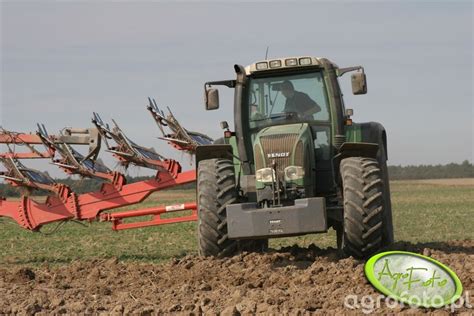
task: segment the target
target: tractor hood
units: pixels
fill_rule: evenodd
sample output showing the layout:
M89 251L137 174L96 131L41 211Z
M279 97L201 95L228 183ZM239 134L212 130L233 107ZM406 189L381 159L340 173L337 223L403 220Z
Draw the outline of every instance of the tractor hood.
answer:
M276 164L276 174L279 180L285 181L285 168L289 166L295 166L302 167L306 175L310 175L311 165L315 159L311 159L314 155L311 131L310 126L306 123L299 123L295 124L281 125L268 127L263 129L256 135L253 147L255 160L255 170L271 167L273 162ZM303 178L298 183L303 184Z
M271 126L263 129L258 133L258 137L261 137L278 134L297 134L299 135L303 133L308 128L308 124L306 123L296 123L298 124L293 124L281 125Z

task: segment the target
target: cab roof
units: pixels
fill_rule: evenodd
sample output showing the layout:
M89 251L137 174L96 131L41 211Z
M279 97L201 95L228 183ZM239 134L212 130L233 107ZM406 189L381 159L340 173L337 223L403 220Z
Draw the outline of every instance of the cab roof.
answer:
M254 73L261 73L265 71L271 70L286 69L292 68L296 69L311 66L322 66L321 57L303 56L297 56L293 57L274 58L261 61L251 64L245 67L246 75L250 75ZM338 66L331 62L334 67L338 68Z

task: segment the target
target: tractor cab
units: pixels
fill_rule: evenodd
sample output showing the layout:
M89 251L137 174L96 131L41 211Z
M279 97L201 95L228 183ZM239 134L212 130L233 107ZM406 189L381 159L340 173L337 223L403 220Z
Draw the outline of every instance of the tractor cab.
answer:
M256 199L259 203L274 204L287 204L298 198L335 194L337 189L332 160L345 137L344 125L347 117L338 83L337 77L348 71L359 70L353 77L354 94L366 93L365 77L362 66L341 69L327 59L311 57L291 57L258 62L245 67L236 65L237 80L206 83L206 109L214 109L218 107L217 90L211 87L215 85L224 85L235 88L234 112L235 118L235 143L234 155L245 159L241 160L244 174L255 177Z

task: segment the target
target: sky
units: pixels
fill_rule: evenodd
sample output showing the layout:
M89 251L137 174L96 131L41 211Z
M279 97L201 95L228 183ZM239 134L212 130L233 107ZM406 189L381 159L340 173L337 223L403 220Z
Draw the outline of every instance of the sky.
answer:
M354 122L378 121L385 126L388 136L389 165L442 164L474 159L473 119L473 3L450 1L402 1L372 2L350 1L318 2L206 2L202 3L71 1L66 2L38 1L31 2L3 1L1 5L1 71L0 124L6 129L25 132L34 131L37 122L44 123L51 134L67 126L89 128L92 111L99 112L105 120L115 119L130 138L141 144L152 147L166 156L180 160L185 168L190 168L191 158L178 153L157 138L160 134L153 120L145 108L148 96L155 97L161 107L169 106L180 122L189 129L203 132L214 138L222 137L219 121L227 120L232 125L233 101L231 88L221 88L221 106L219 110L206 112L203 103L203 85L205 81L235 79L233 64L245 65L264 59L267 45L269 49L269 58L307 55L327 57L342 67L363 65L367 74L368 95L351 95L349 74L342 81L346 107L354 109ZM102 154L104 161L112 167L115 161L107 154ZM48 170L47 162L29 164Z

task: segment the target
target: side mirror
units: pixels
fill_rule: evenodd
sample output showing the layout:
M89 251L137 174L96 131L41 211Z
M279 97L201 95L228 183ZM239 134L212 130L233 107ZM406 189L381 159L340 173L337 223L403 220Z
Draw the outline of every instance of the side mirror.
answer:
M205 102L206 110L214 110L219 108L219 96L218 89L210 88L206 88L205 91Z
M351 75L352 91L354 95L366 94L367 92L367 87L366 76L364 72L358 72Z

